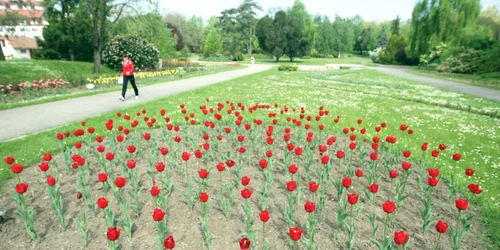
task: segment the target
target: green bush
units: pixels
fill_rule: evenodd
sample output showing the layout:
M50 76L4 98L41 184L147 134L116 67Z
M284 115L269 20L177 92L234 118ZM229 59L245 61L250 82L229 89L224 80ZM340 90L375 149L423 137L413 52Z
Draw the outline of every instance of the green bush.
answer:
M124 37L122 36L117 36L108 43L103 52L103 63L109 67L120 71L124 53L128 54L134 63L136 70L141 70L155 68L159 60L160 54L159 50L155 46L139 36Z
M315 49L313 48L311 51L310 56L314 58L317 58L322 57L319 52Z
M221 54L226 57L230 57L231 56L231 52L227 51L225 51Z
M240 51L236 51L238 52L235 52L233 59L233 61L243 61L244 58L242 53Z
M500 72L500 41L497 41L493 46L486 50L481 54L479 58L477 67L478 67L478 73Z
M227 57L221 54L215 54L211 56L206 56L202 58L200 58L201 61L218 62L225 62L232 61L232 59L231 57Z
M311 59L311 57L309 56L303 56L300 58L305 59Z
M250 58L251 57L253 56L256 60L259 59L271 59L275 58L271 55L261 54L251 54Z
M296 65L280 65L278 68L279 71L296 71L298 70L298 66Z
M437 67L437 71L442 72L460 73L467 74L472 74L477 72L477 67L480 57L483 52L475 50L469 49L462 53L457 56L449 58Z

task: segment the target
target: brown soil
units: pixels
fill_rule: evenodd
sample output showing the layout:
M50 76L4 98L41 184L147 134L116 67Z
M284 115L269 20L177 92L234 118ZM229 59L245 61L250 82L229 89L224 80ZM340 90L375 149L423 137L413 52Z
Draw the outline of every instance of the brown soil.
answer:
M106 230L103 211L96 209L96 213L88 211L87 215L90 232L90 241L87 247L83 246L82 236L72 218L78 218L83 201L75 199L77 171L68 174L64 169L62 153L54 157L59 166L58 172L52 165L48 173L58 176L65 208L67 228L64 232L60 227L47 193L45 179L37 166L25 168L20 179L29 183L29 189L25 196L28 205L36 210L36 229L41 240L36 249L107 249ZM224 134L224 139L220 144L214 160L210 158L210 187L207 191L210 196L209 226L213 239L212 249L239 249L238 240L245 229L243 208L244 200L240 195L241 186L234 189L235 204L230 205L228 217L224 217L216 200L219 196L219 173L215 167L217 163L229 159L226 152L231 151L231 159L237 162L235 127L229 136L219 128L210 132L211 151L215 149L216 134ZM171 172L174 184L173 192L169 199L167 235L173 235L176 242L176 249L207 249L203 242L200 221L202 211L198 199L194 211L189 212L186 199L179 190L186 190L185 179L180 176L180 171L184 166L180 159L173 159L176 146L172 141L164 142L161 130L150 130L152 136L158 138L159 146L167 146L170 150L166 163ZM382 164L385 159L379 159L380 190L376 195L374 204L368 201L362 189L368 186L367 180L370 146L359 141L354 155L353 166L364 170L365 174L362 178L352 177L353 185L348 192L359 194L359 202L364 208L355 222L355 249L377 249L371 241L372 228L365 214L374 211L379 225L378 239L381 239L385 215L381 205L388 197L393 195L394 189ZM136 144L139 151L136 158L140 184L144 189L141 196L142 214L134 220L136 225L132 240L128 238L120 224L122 234L117 242L121 249L155 249L157 233L152 214L155 206L149 192L151 181L145 170L150 169L148 159L159 153L151 141L148 145L138 134L132 133L123 145ZM266 224L265 236L272 249L290 249L288 231L283 212L287 206L286 183L290 178L288 172L282 167L284 158L283 129L276 126L274 132L275 143L272 147L274 155L273 182L268 207L272 219ZM402 207L398 208L393 218L393 227L388 230L391 242L395 231L403 229L411 235L408 249L433 249L437 240L437 234L433 224L424 235L422 231L422 220L417 207L423 207L416 193L422 193L416 181L416 176L421 173L426 187L427 171L422 171L413 163L413 172L408 181L406 191L409 196ZM336 189L329 183L327 190L328 199L325 206L324 215L316 227L315 246L319 249L346 249L347 231L340 229L336 218L338 209ZM16 180L12 179L5 188L6 192L0 199L1 208L5 213L7 220L0 227L0 241L3 249L29 249L33 244L23 229L23 222L14 213L18 206L10 198ZM248 149L243 158L244 169L243 174L251 178L249 189L260 190L262 183L262 171L257 163L264 158L265 125L258 127L252 123L252 130L257 129L259 136L252 138L242 127L240 133L247 135L244 144ZM305 179L306 156L297 157L292 153L292 162L299 167L302 193L295 209L294 224L304 230L303 238L309 236L306 228L308 215L304 209L304 204L307 200L318 201L308 190L309 181L319 181L315 169L322 166L316 144L313 149L313 163L310 179ZM448 188L442 180L433 193L433 220L443 220L455 226L458 213L453 200L448 202ZM86 178L94 201L104 195L102 185L97 182L97 173L102 171L91 153L87 158L92 174ZM349 160L348 138L339 139L326 153L333 158L333 178L338 179L340 174L344 176L344 166L340 167L334 153L339 149L344 149ZM259 219L260 201L255 191L250 199L255 222L253 227L257 232L256 242L251 244L262 250L262 224ZM461 243L461 249L484 249L480 238L469 232ZM188 136L194 139L197 146L201 145L204 126L186 126ZM189 173L198 179L198 171L204 164L193 156L189 161ZM304 133L293 127L291 141L304 147ZM180 151L194 151L186 140L182 131L172 132L170 136L180 135L183 139ZM236 174L236 166L222 173L224 183L230 183ZM441 239L441 249L452 249L448 231ZM121 217L120 211L110 190L108 197L116 214ZM477 215L473 221L472 232L480 232L482 228ZM359 147L365 147L367 153L364 161L359 161ZM397 169L400 174L396 181L401 180L402 169L398 163L390 168ZM465 213L476 214L476 210L473 206ZM116 167L116 175L123 175L121 167ZM326 144L326 135L322 136L321 143ZM92 140L91 149L95 150L96 142ZM302 135L302 141L297 141L298 135ZM300 242L300 249L307 249ZM173 162L179 166L172 169ZM128 182L125 191L131 188ZM193 181L194 191L198 187Z

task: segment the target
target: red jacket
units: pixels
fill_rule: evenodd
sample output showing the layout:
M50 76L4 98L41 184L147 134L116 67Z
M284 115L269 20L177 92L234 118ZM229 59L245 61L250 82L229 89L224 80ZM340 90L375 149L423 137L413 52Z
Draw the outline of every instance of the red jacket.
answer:
M129 59L128 61L124 62L122 60L122 75L125 76L132 76L134 74L135 68L132 60Z

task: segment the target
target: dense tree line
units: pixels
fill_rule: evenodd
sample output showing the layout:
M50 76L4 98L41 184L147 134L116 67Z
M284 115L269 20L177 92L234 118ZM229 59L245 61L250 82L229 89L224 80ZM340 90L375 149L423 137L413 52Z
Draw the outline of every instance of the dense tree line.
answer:
M445 65L456 65L456 58L469 57L469 61L479 65L472 67L467 66L467 73L484 72L498 69L498 62L487 65L492 59L487 57L498 50L500 37L500 14L494 6L481 11L479 0L418 0L415 4L411 20L402 20L397 16L391 21L377 23L363 20L361 16L347 17L337 16L332 17L310 15L301 1L297 0L288 8L270 8L264 17L258 13L263 10L255 0L242 0L237 7L224 10L218 15L206 20L195 16L189 17L176 13L161 14L156 8L141 11L138 7L147 4L155 6L155 0L45 0L49 24L44 31L44 40L39 42L43 49L39 56L46 58L87 61L95 61L95 72L99 72L99 67L104 47L116 36L141 36L158 49L162 58L186 57L191 53L198 53L207 58L217 56L235 60L242 60L245 54L249 55L257 53L269 55L277 61L284 57L291 61L299 57L342 57L348 54L370 55L375 62L387 64L419 64L423 65L435 62ZM455 67L452 71L462 71Z

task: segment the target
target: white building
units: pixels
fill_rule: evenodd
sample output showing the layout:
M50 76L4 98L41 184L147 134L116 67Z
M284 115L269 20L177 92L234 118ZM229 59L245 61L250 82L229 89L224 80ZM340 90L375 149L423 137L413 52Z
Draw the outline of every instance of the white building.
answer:
M43 28L48 24L44 18L45 10L43 6L43 0L0 0L0 16L15 13L25 19L14 25L0 26L0 45L7 60L8 59L20 58L27 59L32 59L32 50L38 48L36 45L36 38L43 39Z

